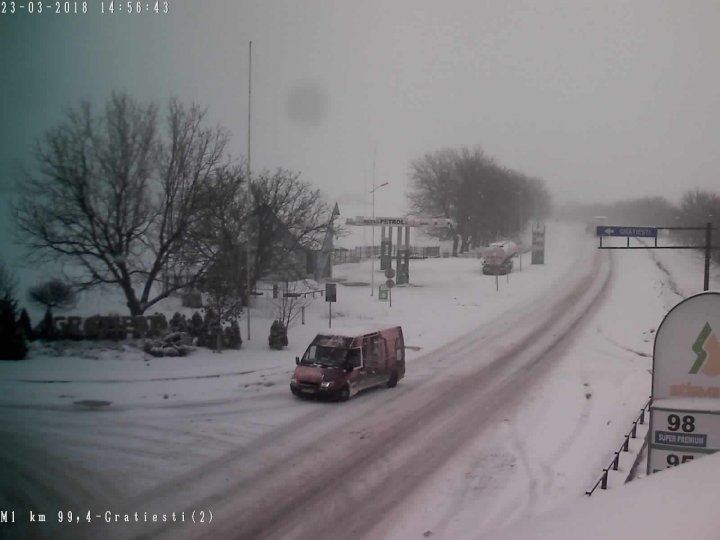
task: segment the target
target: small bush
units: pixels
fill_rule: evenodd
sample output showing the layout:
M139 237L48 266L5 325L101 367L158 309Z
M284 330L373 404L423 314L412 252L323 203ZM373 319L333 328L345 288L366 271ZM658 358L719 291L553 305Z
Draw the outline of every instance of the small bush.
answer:
M230 323L230 325L224 329L224 344L227 348L234 349L240 349L242 344L242 340L239 326L236 320L235 320Z
M163 313L156 313L150 317L147 317L149 325L147 333L147 337L152 338L158 338L163 336L167 331L169 327L166 316Z
M143 350L147 353L157 357L172 356L185 356L196 348L192 346L192 338L187 332L170 332L159 338L153 339L147 339L143 344Z
M177 312L172 316L169 322L169 327L170 331L175 332L188 332L188 322L186 316Z
M50 341L57 339L57 333L55 328L53 316L50 308L47 308L43 319L35 329L36 336L41 340Z
M197 338L202 332L203 324L203 320L202 316L199 312L195 312L192 316L188 328L189 332L193 337Z

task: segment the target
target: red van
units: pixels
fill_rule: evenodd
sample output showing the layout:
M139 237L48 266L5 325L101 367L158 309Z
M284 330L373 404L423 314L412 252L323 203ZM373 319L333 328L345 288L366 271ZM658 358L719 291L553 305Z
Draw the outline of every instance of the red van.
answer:
M393 326L374 329L359 329L331 330L318 334L313 340L302 357L295 357L297 366L290 382L291 393L299 397L326 397L345 401L360 391L377 386L395 387L405 374L405 346L401 326Z

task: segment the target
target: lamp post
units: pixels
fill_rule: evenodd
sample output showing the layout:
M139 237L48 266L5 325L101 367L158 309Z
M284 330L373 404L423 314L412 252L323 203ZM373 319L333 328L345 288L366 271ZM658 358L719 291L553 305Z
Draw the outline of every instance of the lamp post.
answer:
M523 192L522 187L517 190L518 200L518 227L519 243L518 248L519 268L522 272L522 254L523 234L524 230L523 201Z
M384 183L376 187L373 184L373 188L370 192L372 197L372 219L373 221L371 237L371 296L375 295L374 294L374 265L375 257L374 252L375 234L374 236L375 228L374 220L375 218L375 191L389 184L389 182L384 182Z
M252 41L249 41L249 48L248 83L248 97L247 152L246 173L248 185L248 196L251 206L252 211L254 208L251 181L251 100L252 78ZM248 235L246 243L246 285L247 307L247 340L250 341L251 337L250 305L251 293L251 285L250 281L251 277L250 264L251 255L250 246L250 232L248 227Z

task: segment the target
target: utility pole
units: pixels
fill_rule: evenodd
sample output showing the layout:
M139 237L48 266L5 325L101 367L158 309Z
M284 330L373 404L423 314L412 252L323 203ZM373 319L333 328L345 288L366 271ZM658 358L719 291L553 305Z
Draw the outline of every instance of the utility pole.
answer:
M374 236L375 226L374 222L375 218L375 191L389 184L389 182L385 182L379 186L375 187L375 178L373 175L373 189L371 190L372 200L372 219L373 223L372 227L371 266L371 296L375 295L374 294L374 264L375 260L374 251Z
M710 264L712 244L712 222L707 222L706 225L705 251L704 282L704 291L709 291L709 284Z
M374 253L375 231L375 226L373 222L371 234L371 296L375 295L374 294L374 264L375 260ZM375 215L375 198L374 193L376 188L375 185L376 159L376 148L375 146L373 156L373 160L372 181L373 189L371 190L372 202L372 216L374 222Z
M250 217L254 211L253 197L251 185L251 92L252 86L251 82L252 72L252 41L249 42L248 97L247 143L247 153L246 170L248 194L248 200L250 204L250 213L248 217L246 244L246 282L247 314L247 340L250 341L251 337L250 305L251 299L251 285L250 280L251 276L250 265L251 256L250 243Z

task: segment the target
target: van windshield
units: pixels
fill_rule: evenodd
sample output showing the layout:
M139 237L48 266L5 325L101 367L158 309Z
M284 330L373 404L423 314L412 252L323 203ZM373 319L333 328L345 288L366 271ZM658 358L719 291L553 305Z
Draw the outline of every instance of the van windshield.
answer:
M302 364L314 364L335 367L344 367L347 353L347 349L341 348L320 346L316 345L311 345L306 352L302 359Z

